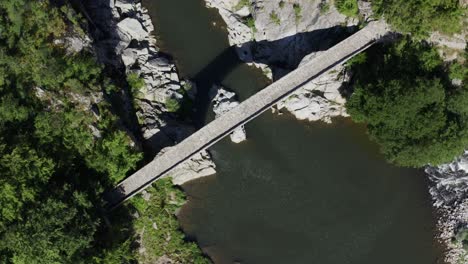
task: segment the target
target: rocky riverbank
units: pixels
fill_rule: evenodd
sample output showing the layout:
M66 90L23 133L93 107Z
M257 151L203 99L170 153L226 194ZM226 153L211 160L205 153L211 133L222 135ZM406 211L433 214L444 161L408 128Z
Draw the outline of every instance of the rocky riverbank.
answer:
M468 256L467 252L464 248L468 243L468 207L468 150L463 155L454 160L453 162L435 167L429 165L425 170L431 180L432 184L429 191L434 201L434 205L437 209L439 216L438 222L439 238L443 245L447 246L447 253L445 259L447 263L468 263Z
M196 88L189 80L180 80L176 67L169 57L161 52L157 45L157 41L153 35L154 27L147 9L143 7L139 0L100 0L98 1L87 1L84 5L88 19L93 27L94 48L100 61L109 67L133 77L137 81L141 80L145 83L135 91L135 87L122 94L125 103L124 107L128 112L135 111L141 131L143 144L154 154L181 141L196 130L179 115L178 111L183 103L194 99ZM212 161L208 152L203 153L181 165L173 173L174 184L179 184L215 173L215 165Z
M341 14L332 6L324 6L323 1L311 1L303 0L281 4L275 1L252 1L248 2L235 0L206 0L207 6L217 8L227 25L229 43L236 46L240 58L247 63L251 63L263 69L266 75L275 81L336 43L355 30L358 20L349 18ZM345 100L341 94L342 87L349 79L349 75L341 64L319 78L306 84L292 95L278 104L275 110L279 113L285 109L301 120L317 121L318 120L330 123L333 117L340 116L348 116L344 107ZM307 15L301 13L307 11Z

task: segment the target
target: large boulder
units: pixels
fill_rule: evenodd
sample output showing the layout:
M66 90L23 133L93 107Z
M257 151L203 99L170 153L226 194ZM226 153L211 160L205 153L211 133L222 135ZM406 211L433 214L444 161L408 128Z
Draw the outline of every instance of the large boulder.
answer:
M213 111L215 114L216 119L229 111L239 105L239 102L235 98L236 96L234 92L230 92L224 89L220 86L214 85L211 92L213 100ZM230 135L231 141L235 143L239 143L246 140L247 138L244 126L240 126L233 131Z
M117 28L120 33L127 37L131 40L136 40L141 41L146 39L149 37L149 33L144 29L142 25L137 19L128 17L121 21L117 24Z

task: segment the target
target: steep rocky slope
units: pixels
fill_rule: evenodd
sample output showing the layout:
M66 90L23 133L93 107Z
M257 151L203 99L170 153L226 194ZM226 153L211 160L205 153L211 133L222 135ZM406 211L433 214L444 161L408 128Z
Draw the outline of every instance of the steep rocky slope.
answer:
M178 115L177 108L186 100L192 100L196 92L196 88L188 81L180 80L176 67L167 55L160 52L156 44L156 40L152 34L154 27L146 9L136 0L101 0L97 1L86 1L84 5L88 18L93 26L94 47L101 62L128 75L133 75L144 81L144 85L133 91L123 94L126 103L123 107L129 112L135 109L144 143L154 154L181 141L196 130ZM186 164L182 164L175 173L175 183L180 184L193 179L213 174L215 166L208 153L204 152Z

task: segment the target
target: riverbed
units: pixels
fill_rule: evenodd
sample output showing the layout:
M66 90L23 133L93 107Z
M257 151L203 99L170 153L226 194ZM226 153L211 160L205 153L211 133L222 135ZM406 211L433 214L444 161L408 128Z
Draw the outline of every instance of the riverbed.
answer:
M349 119L335 119L333 125L299 122L289 114L279 115L267 112L246 125L248 141L237 145L225 139L209 149L217 166L218 174L183 185L190 201L180 210L179 219L186 234L197 242L216 264L244 263L263 264L290 263L347 264L436 264L442 254L433 241L435 224L425 177L421 171L394 167L386 162L375 144L368 140L364 126L353 124ZM225 87L236 92L242 101L270 83L259 70L241 63L233 49L229 48L225 26L215 9L206 9L202 0L181 1L177 0L148 0L143 3L150 10L158 36L158 46L174 57L182 77L197 81L199 94L193 118L199 127L214 117L209 106L208 92L213 83L220 83Z

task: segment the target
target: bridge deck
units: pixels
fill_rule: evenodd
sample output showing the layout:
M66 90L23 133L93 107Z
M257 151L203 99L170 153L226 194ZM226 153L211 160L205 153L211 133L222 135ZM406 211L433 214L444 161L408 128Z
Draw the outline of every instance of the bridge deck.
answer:
M104 198L112 209L142 190L175 167L200 151L206 149L230 133L237 127L246 123L271 107L307 82L315 78L335 66L344 62L367 48L388 31L385 24L378 22L371 22L367 26L343 41L313 59L305 65L295 70L252 96L227 113L214 120L159 157L155 159L120 183L116 188L105 194Z

